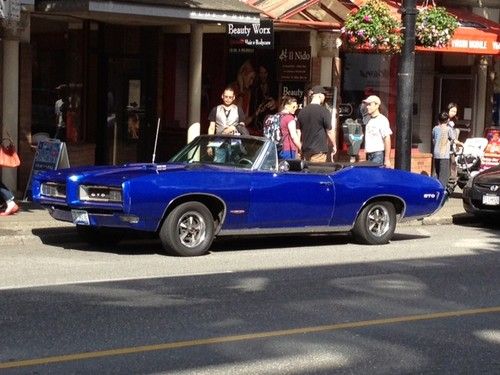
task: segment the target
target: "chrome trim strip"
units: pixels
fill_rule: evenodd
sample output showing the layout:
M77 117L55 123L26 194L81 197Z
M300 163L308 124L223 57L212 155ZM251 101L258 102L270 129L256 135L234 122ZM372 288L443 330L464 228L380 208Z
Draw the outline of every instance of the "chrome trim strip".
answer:
M246 213L246 210L240 209L234 209L236 210L231 210L230 213L233 214L238 215Z
M358 217L362 209L366 206L368 202L374 200L374 199L383 198L389 197L398 199L403 205L403 207L402 212L398 215L400 215L400 218L404 218L405 216L407 204L403 198L399 196L390 194L379 194L381 195L371 196L368 200L364 201L360 208L356 214L356 218Z
M227 207L225 201L218 196L213 194L201 192L191 192L189 193L188 193L177 196L170 201L168 203L162 215L162 218L165 218L165 215L171 205L177 200L181 198L190 196L195 195L207 196L210 197L215 198L221 202L223 207L223 214L218 228L215 229L215 234L217 234L225 220L227 212ZM160 225L163 221L161 219L158 224L156 229L157 231L160 229Z
M327 226L311 226L307 227L299 227L277 228L260 228L238 229L223 229L219 232L218 236L243 235L252 235L281 234L310 233L323 233L342 232L346 232L351 230L352 226L339 226L335 227Z

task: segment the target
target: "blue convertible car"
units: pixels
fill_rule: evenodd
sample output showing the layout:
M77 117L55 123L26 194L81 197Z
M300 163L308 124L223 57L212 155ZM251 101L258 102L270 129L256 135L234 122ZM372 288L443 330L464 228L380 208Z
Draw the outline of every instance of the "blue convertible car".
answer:
M427 217L438 210L445 199L444 189L437 179L404 171L384 168L367 163L351 164L333 163L317 164L294 160L278 160L275 144L264 138L248 136L212 136L199 136L187 145L168 162L74 168L44 172L35 177L32 188L34 201L46 207L55 219L73 222L84 239L90 242L118 242L126 230L131 230L157 233L167 253L185 256L195 256L207 253L215 236L233 235L334 232L352 232L355 240L367 244L383 244L389 242L394 232L397 221Z

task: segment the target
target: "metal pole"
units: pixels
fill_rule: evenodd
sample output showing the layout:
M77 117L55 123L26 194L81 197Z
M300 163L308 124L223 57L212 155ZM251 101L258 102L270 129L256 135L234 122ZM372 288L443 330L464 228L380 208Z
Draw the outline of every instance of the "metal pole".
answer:
M152 161L153 165L155 163L156 155L157 145L159 133L160 127L160 118L158 118L157 122L157 126L155 140L153 153L152 157Z
M402 18L404 41L399 65L398 74L397 111L397 121L395 163L396 169L411 170L411 156L412 116L414 81L415 43L415 27L417 11L415 0L403 0Z
M337 88L336 84L333 88L333 92L332 109L332 113L331 120L332 128L335 132L337 128Z

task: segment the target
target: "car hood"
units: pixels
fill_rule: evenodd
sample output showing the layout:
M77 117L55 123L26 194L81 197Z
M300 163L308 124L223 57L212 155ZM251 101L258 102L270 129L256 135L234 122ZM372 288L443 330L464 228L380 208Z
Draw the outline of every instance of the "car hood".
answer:
M477 175L475 179L474 178L475 183L494 184L499 184L500 186L500 166L495 166L484 171Z
M139 178L148 175L182 171L206 169L214 169L218 167L195 164L185 164L169 163L163 164L137 163L120 166L91 166L65 169L56 171L58 178L68 179L67 178L78 180L81 183L86 183L97 184L105 186L119 186L124 182L135 178Z

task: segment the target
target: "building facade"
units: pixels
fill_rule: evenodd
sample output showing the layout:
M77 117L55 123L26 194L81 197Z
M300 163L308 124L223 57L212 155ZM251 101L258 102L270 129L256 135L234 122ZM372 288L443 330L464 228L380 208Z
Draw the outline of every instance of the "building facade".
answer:
M2 133L8 133L16 140L23 163L17 170L3 168L1 179L20 195L28 181L37 140L57 136L66 141L71 165L120 163L151 160L158 123L160 118L157 160L165 160L185 144L191 123L200 123L198 132L206 132L209 110L219 103L222 89L228 85L237 87L254 128L259 129L259 109L266 102L257 88L267 86L267 95L277 100L283 93L303 98L309 85L320 84L331 88L328 104L349 104L354 110L361 101L365 88L370 87L382 98L395 131L398 57L371 53L352 53L340 45L340 28L348 13L357 4L348 1L296 2L280 2L281 7L260 8L256 1L201 1L195 9L178 0L152 1L80 1L76 2L19 0L19 21L3 24L2 45ZM472 135L480 135L485 127L498 122L498 103L492 100L499 95L499 53L484 54L452 51L418 51L416 55L413 118L414 147L412 170L430 172L431 131L436 114L450 101L459 102L461 125ZM271 22L273 36L270 46L246 45L245 39L229 34L229 24L235 30L257 23ZM465 9L470 13L480 13L498 25L498 8ZM62 112L64 127L59 126ZM257 35L256 41L266 37Z

